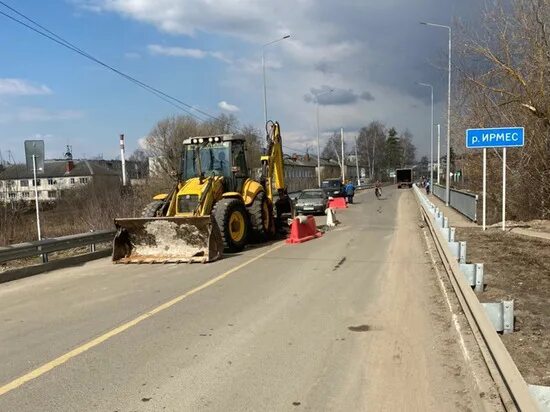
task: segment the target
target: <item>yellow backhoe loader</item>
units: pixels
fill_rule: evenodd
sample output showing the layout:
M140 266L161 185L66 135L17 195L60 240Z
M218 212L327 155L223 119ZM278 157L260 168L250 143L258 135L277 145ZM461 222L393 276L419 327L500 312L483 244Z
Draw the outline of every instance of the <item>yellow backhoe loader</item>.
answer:
M267 125L267 151L261 158L262 170L260 181L251 178L246 158L245 137L237 135L219 135L188 138L183 143L183 151L181 177L170 193L157 195L142 213L143 218L116 218L115 223L117 231L113 244L112 261L119 263L207 262L220 258L223 251L234 252L241 251L248 242L266 240L276 232L276 227L284 215L291 212L291 202L285 187L283 157L279 123L270 121ZM278 199L274 202L275 192Z

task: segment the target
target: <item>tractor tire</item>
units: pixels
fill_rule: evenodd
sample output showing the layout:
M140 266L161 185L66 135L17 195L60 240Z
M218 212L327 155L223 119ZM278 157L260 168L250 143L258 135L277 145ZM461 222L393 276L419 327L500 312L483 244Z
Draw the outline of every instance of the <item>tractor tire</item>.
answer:
M217 202L214 206L212 213L221 233L225 251L230 252L238 252L243 250L248 241L249 232L250 226L248 213L242 200L234 198L223 198Z
M257 242L263 242L268 240L274 229L274 220L273 209L264 192L257 193L257 195L252 204L248 208L251 229L252 239Z
M143 210L141 215L146 218L153 217L157 217L157 213L163 204L163 201L159 200L155 200L155 201L149 203Z

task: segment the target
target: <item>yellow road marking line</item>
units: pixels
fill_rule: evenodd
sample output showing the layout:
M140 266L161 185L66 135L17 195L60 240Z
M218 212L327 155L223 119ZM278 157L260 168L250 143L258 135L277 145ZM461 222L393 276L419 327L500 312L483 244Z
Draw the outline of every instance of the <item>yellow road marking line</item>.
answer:
M0 387L0 396L5 394L63 364L69 360L79 355L121 333L158 313L167 309L188 297L222 280L231 274L254 262L272 252L284 246L284 242L229 270L195 288L137 317L74 349L14 380Z

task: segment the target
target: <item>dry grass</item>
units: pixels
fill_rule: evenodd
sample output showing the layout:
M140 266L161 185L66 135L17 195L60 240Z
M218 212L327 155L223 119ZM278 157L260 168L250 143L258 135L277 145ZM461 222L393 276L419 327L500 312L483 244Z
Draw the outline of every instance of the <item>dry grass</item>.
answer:
M485 266L485 281L487 285L486 291L478 297L483 302L514 299L516 320L514 333L502 336L503 341L525 379L531 384L550 385L550 371L547 367L550 363L550 304L550 241L493 230L483 232L477 228L457 228L457 238L468 242L468 257L471 262L482 262Z
M113 228L113 218L118 217L138 217L145 205L150 202L153 195L167 190L169 183L165 181L151 181L147 185L124 188L120 185L109 181L94 180L94 182L81 189L71 191L54 203L41 203L41 229L43 238L50 238L87 232L92 230L109 229ZM14 205L0 206L0 246L30 241L37 239L36 219L34 203L27 204L22 203Z

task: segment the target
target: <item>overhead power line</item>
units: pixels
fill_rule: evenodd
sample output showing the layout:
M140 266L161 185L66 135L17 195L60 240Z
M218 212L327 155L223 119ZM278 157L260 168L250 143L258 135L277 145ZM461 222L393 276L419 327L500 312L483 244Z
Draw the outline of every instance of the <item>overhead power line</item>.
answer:
M0 15L54 42L59 45L64 47L111 71L169 104L178 109L201 121L206 120L202 117L218 120L219 118L207 112L197 108L163 91L140 80L114 67L92 55L75 44L67 40L33 19L1 0L0 5L28 22L23 21L16 17L0 10ZM284 146L286 149L305 154L307 151L292 148ZM237 127L235 132L242 132L242 128Z
M206 117L217 120L218 118L154 87L133 77L110 65L100 60L42 25L11 6L0 0L0 4L6 8L32 24L31 25L10 14L0 11L1 15L21 25L46 38L106 68L147 91L164 101L196 118L201 121L205 120L192 111L194 111Z

